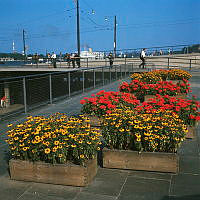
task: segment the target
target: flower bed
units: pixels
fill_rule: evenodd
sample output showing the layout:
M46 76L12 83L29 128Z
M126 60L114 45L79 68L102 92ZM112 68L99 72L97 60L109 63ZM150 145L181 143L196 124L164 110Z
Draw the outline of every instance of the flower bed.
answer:
M174 112L170 111L164 111L160 110L143 113L136 112L128 108L119 109L112 113L105 116L104 125L102 128L102 135L105 141L107 148L113 150L129 150L140 152L153 152L172 153L176 153L178 148L183 140L184 140L187 129L186 125L184 125L182 120ZM177 171L177 163L176 164L172 164L176 169L171 170ZM151 171L156 171L156 167L151 169ZM148 171L151 167L147 166L146 168ZM162 167L161 167L158 171L162 171ZM129 162L138 162L136 160ZM174 162L178 162L177 158ZM118 168L117 165L113 168ZM140 169L143 170L144 166ZM138 169L137 167L132 169ZM159 167L159 162L157 164Z
M128 82L123 82L119 87L121 92L127 92L134 93L138 98L142 97L146 95L157 95L155 94L164 95L175 96L184 93L184 94L188 94L190 90L190 85L186 79L183 83L178 84L174 84L170 81L160 81L155 84L147 84L147 83L136 80L132 80L130 84L126 83Z
M148 83L155 83L159 81L164 81L168 79L169 80L189 80L191 78L191 74L184 70L178 69L165 70L161 69L162 70L154 70L150 72L134 73L130 76L132 80L136 80Z
M168 77L166 77L170 80L189 80L192 76L191 74L184 70L178 69L172 69L168 71Z
M64 114L57 114L49 117L45 117L41 116L35 117L30 116L24 123L15 126L11 125L8 126L12 128L8 132L9 139L7 140L9 147L12 159L16 160L32 162L42 162L52 164L64 164L71 163L77 165L83 166L83 167L87 166L88 161L94 159L96 155L96 151L99 149L98 145L101 144L100 139L100 134L97 128L94 128L90 126L88 118L82 117L68 117ZM12 173L12 177L15 177Z
M82 100L80 102L83 106L81 112L84 114L95 115L93 116L101 117L105 114L108 113L112 113L112 110L116 109L114 108L119 108L122 106L128 106L132 108L135 108L140 103L133 94L120 92L110 92L100 91L95 95L93 94L91 98L88 98L86 97Z
M200 107L200 103L196 100L195 96L193 96L193 99L184 99L173 97L171 97L167 95L161 96L162 95L157 95L153 98L149 99L149 101L147 102L143 102L142 105L137 107L136 109L140 112L146 112L149 110L151 110L156 111L157 109L166 110L170 110L174 112L179 115L180 119L182 119L186 125L193 126L200 120L200 112L198 111Z

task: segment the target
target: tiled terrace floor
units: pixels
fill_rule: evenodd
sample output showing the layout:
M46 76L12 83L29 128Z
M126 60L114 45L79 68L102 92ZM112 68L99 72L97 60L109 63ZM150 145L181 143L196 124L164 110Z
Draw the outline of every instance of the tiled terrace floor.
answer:
M21 116L10 118L9 120L1 121L0 126L0 200L200 200L200 131L198 130L197 138L190 140L186 140L183 144L178 153L180 157L180 170L178 174L159 173L139 171L123 170L107 169L99 167L97 175L92 183L88 186L83 188L77 187L66 186L46 184L28 182L16 181L10 180L8 169L8 158L7 154L8 148L4 141L6 137L4 133L7 131L6 125L17 120L22 120L27 116L24 114L19 115ZM85 96L90 96L91 93L95 93L102 89L107 90L117 90L119 82L118 81L111 84L84 94L79 95L67 100L58 103L54 105L44 107L28 114L31 115L44 115L59 112L65 112L71 115L80 113L81 106L78 102ZM193 92L200 100L200 73L195 73L191 81Z

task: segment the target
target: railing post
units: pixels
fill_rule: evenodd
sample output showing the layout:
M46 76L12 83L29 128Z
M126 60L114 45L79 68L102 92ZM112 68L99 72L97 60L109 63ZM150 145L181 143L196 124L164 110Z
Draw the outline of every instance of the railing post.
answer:
M83 79L83 91L84 93L85 83L85 79L84 81L85 77L84 72L83 70L82 73L83 77L82 75Z
M190 72L192 67L192 61L191 63L192 60L190 58L190 70L189 68Z
M94 80L93 78L94 82L94 89L96 86L96 78L95 74L96 76L95 72L95 68L94 70L94 75L93 73L94 77Z
M133 62L132 64L132 73L133 71Z
M70 72L68 72L68 91L69 95L68 95L70 98L71 94L71 87L70 89L71 85L70 87L71 82L70 84L71 80L69 79L71 79L70 74Z
M127 65L125 63L125 76L126 78L126 73Z
M27 101L26 88L26 80L24 76L23 78L23 87L24 101L24 110L26 114L27 112Z
M115 66L115 73L116 79L114 80L117 80L117 66Z
M111 66L109 69L110 81L111 84Z
M170 58L168 56L168 67L169 69Z
M89 64L88 61L88 57L87 59L87 69L89 65L88 64Z
M49 74L49 92L50 104L54 103L53 102L52 97L52 76L53 75Z
M102 66L102 80L104 86L104 68Z
M105 57L105 66L107 66L107 61Z
M121 64L120 66L120 70L121 80L122 78L122 73Z

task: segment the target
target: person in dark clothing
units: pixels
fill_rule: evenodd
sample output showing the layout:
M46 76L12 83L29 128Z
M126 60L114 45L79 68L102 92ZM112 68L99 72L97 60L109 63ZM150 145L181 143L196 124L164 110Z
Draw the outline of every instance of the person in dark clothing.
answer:
M109 59L110 67L114 66L113 65L114 58L111 52L108 57Z
M55 68L57 67L56 64L56 57L57 57L55 53L53 52L51 56L52 61L54 69Z
M75 68L75 57L73 56L72 55L71 60L73 68Z
M146 54L145 53L145 49L142 49L142 50L140 54L140 58L142 62L139 66L139 68L142 68L140 67L145 68L145 58Z
M70 67L70 65L71 59L70 54L66 53L66 54L65 58L68 64L68 67Z
M80 58L78 54L75 54L74 58L75 58L76 63L79 69L80 67Z

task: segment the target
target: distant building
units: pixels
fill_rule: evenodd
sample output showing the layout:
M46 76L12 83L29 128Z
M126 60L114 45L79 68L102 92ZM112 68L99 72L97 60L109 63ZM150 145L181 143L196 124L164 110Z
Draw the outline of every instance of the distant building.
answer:
M105 55L104 52L93 52L91 48L90 47L88 51L84 50L86 51L81 51L80 56L82 58L84 58L93 59L91 60L96 59L103 59Z
M14 58L7 57L3 58L4 57L0 58L0 61L14 61Z

